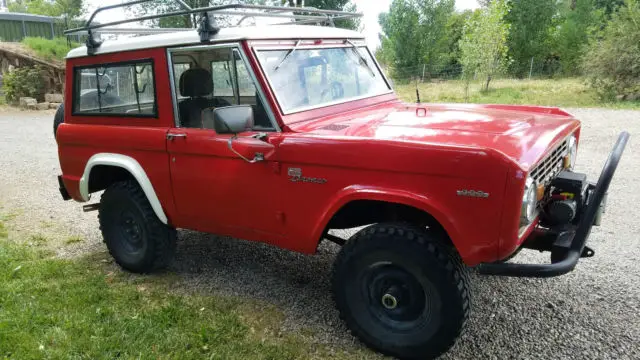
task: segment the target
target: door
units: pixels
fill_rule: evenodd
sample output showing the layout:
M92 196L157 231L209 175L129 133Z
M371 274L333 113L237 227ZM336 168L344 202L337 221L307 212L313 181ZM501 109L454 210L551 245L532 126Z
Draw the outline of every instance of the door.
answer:
M278 211L279 203L275 189L278 178L277 151L273 143L280 136L273 126L258 126L252 131L241 133L230 144L240 157L229 148L232 135L217 133L209 121L198 118L204 109L236 105L252 105L256 123L271 124L272 118L269 113L259 109L256 102L262 102L264 98L255 85L254 79L238 47L234 45L201 48L170 50L172 64L174 79L176 126L167 133L167 147L170 157L170 168L174 198L178 215L177 226L253 240L272 242L283 232L282 217ZM238 79L238 74L246 73L254 89L251 96L241 97L237 84L246 84L247 79ZM251 163L242 158L253 159L258 155L265 160ZM188 120L180 117L191 116ZM178 124L188 124L189 128ZM236 71L241 66L243 71Z

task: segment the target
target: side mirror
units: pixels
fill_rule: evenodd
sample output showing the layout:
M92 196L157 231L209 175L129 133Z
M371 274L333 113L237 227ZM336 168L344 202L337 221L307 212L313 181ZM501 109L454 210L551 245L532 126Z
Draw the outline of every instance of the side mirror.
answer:
M217 108L213 109L213 114L212 112L214 127L215 131L220 134L237 134L243 132L252 130L254 126L254 116L252 107L249 105L240 105L236 106L230 106Z
M203 115L203 122L204 128L208 128L207 123L213 122L213 127L218 134L234 134L228 140L227 145L229 150L248 163L255 163L265 160L263 153L255 153L254 158L250 159L247 158L233 148L233 141L237 138L237 134L243 132L253 130L254 122L253 108L249 105L237 105L204 110Z

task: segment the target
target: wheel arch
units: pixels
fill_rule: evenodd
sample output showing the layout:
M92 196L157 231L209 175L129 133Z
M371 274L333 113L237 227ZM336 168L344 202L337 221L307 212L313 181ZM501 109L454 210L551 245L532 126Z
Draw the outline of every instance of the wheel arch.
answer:
M123 176L121 171L126 171L130 176L130 178L138 182L157 217L163 224L168 224L168 220L151 182L141 165L133 158L127 155L111 153L101 153L92 155L85 166L84 172L79 182L79 193L83 201L88 201L91 197L91 192L102 189L109 185L112 181L104 181L99 185L95 184L96 176L92 177L92 173L95 174L107 168L117 168L119 172L117 175L113 175L113 179L119 179Z
M459 233L454 223L449 220L451 218L445 208L436 204L427 197L402 190L355 186L344 189L337 195L333 199L326 208L321 217L321 220L314 229L314 239L322 240L322 236L336 221L336 217L344 216L345 209L361 201L364 205L383 204L387 204L403 211L402 214L409 214L417 219L422 214L421 220L426 221L428 225L433 226L443 231L454 246L459 250Z

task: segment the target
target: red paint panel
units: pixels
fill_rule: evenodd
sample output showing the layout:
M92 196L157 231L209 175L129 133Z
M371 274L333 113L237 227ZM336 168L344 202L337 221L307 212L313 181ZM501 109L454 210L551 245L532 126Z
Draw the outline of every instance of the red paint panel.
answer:
M65 124L60 125L57 136L59 157L65 185L74 198L79 201L78 182L84 172L86 164L91 156L100 153L115 153L132 157L140 164L148 176L169 220L172 221L175 212L173 203L172 190L169 173L169 161L166 149L166 129L150 127L135 127Z
M74 199L79 200L78 183L84 172L89 157L102 152L122 154L132 157L140 163L150 180L168 218L171 223L175 214L169 170L169 162L166 150L166 133L174 123L173 111L165 49L147 49L143 50L67 59L66 66L65 113L64 123L58 128L57 137L59 157L65 185ZM73 81L74 67L79 66L123 62L150 58L153 62L157 105L158 103L158 118L149 118L73 115L71 101L73 94Z
M364 140L315 138L307 135L285 135L278 149L278 158L282 161L283 193L283 206L286 216L286 235L293 241L306 241L319 238L326 225L335 212L352 200L376 200L400 203L422 209L436 218L445 228L463 257L470 264L480 260L484 256L495 254L499 229L504 182L508 165L499 155L470 149L439 149L410 144ZM289 168L300 168L303 176L326 179L326 183L321 184L292 182L286 179ZM490 193L489 198L473 198L456 196L459 189L480 190ZM312 253L315 249L315 243L310 242L304 251Z
M174 121L171 92L166 54L166 49L146 49L144 50L114 53L67 59L66 72L65 103L65 122L73 124L74 123L133 126L156 127L172 128ZM153 60L155 84L158 112L158 118L104 116L88 115L72 115L71 101L73 93L73 76L75 67L114 63L125 63L129 61L144 60L149 59Z

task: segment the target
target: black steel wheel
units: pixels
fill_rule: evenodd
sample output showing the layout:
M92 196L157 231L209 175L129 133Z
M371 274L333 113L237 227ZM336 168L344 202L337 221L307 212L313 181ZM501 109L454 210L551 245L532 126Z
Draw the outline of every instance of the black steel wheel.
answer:
M99 212L100 226L104 240L110 253L118 264L126 270L139 273L146 273L167 266L172 259L176 249L176 231L159 220L153 211L143 191L135 181L125 181L116 183L108 187L102 195Z
M57 134L57 130L59 125L64 122L64 104L60 104L54 116L53 128L54 138L55 138Z
M465 268L456 252L441 239L423 229L403 224L377 224L366 228L354 235L343 247L334 266L332 283L334 296L338 310L353 334L374 349L388 355L408 359L429 359L438 357L452 346L462 330L469 313L470 303L469 280Z

